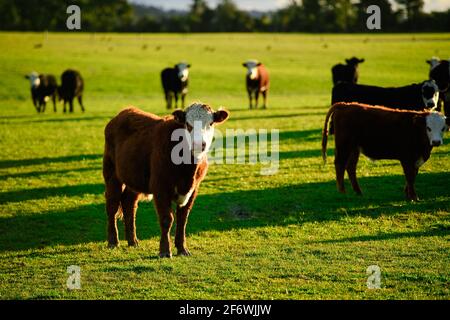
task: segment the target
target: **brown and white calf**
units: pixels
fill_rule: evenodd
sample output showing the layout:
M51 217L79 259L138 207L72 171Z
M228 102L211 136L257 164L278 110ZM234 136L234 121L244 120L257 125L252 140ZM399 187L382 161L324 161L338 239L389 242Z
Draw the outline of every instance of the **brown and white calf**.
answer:
M267 108L267 97L270 85L269 73L265 67L262 63L255 60L250 60L243 63L243 66L247 68L246 81L246 89L248 94L249 100L249 108L252 109L253 107L253 97L255 101L255 108L258 108L258 102L260 92L263 96L263 109Z
M335 145L335 163L337 186L340 192L345 193L344 180L345 171L347 171L353 190L358 194L362 194L356 176L357 163L361 152L368 157L376 160L383 159L393 159L400 160L406 179L405 193L407 198L414 201L418 200L414 185L418 170L429 158L433 147L441 145L443 141L443 133L447 129L444 116L437 112L422 112L392 109L355 103L336 103L330 109L326 117L323 131L322 146L322 153L324 161L326 161L326 153L328 130L328 123L331 116L334 125Z
M130 246L139 244L136 235L135 218L139 199L143 195L152 195L159 220L161 230L160 257L171 257L170 231L174 218L171 204L176 203L176 229L175 244L179 255L190 255L186 245L185 232L188 216L198 192L199 186L208 171L207 153L213 140L214 126L227 120L229 113L225 110L214 111L207 105L195 102L184 111L176 109L171 116L161 117L133 108L129 108L122 111L108 123L105 129L105 147L103 161L103 173L106 189L106 209L108 217L108 242L110 247L119 246L117 220L123 213L126 237ZM181 145L188 148L176 149Z

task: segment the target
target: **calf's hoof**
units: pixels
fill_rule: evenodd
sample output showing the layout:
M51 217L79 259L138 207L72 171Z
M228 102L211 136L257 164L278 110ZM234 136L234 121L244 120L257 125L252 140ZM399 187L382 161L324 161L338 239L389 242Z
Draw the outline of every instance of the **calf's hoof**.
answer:
M170 252L161 252L159 255L160 258L172 258L172 253Z
M119 243L110 243L112 242L108 243L108 247L109 249L113 249L119 247Z
M132 241L128 241L128 246L131 247L138 247L139 245L139 241L136 239Z
M190 251L186 248L182 248L184 249L179 249L177 255L180 256L191 256L191 255Z

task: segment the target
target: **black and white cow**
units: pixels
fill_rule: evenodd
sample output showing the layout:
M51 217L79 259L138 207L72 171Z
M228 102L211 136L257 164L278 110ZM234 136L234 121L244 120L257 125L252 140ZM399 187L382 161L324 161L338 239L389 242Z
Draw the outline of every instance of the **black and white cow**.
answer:
M164 92L167 109L172 109L172 100L175 99L175 108L177 108L178 100L178 96L181 95L181 108L184 108L185 104L185 98L188 92L188 87L189 69L191 65L187 63L178 63L172 68L165 68L161 73L161 79Z
M68 69L62 73L61 78L62 85L58 88L58 93L61 101L62 99L64 103L63 113L67 112L66 111L66 103L69 102L69 110L72 114L73 110L73 102L74 98L77 98L83 113L85 109L83 105L82 98L83 93L84 89L84 81L80 73L76 70Z
M37 112L40 113L45 111L46 103L49 99L52 99L54 108L54 112L56 112L56 106L57 84L56 79L53 75L47 74L49 75L39 74L37 72L33 72L25 76L30 82L32 100Z
M264 65L260 62L255 60L250 60L243 63L243 66L247 68L246 79L246 89L248 94L249 100L249 106L251 110L253 107L252 101L254 96L255 102L255 108L258 108L258 101L260 92L263 96L263 109L267 108L267 96L269 89L270 83L269 74L267 70Z
M433 57L432 59L426 61L430 66L430 70L429 75L430 79L435 80L440 90L440 94L438 106L437 110L442 110L441 106L443 103L444 112L447 118L448 123L450 124L450 60L441 60L437 57Z
M377 105L395 109L414 110L418 111L435 108L437 107L439 92L438 86L434 80L428 80L421 83L408 85L403 87L393 87L387 88L383 87L363 85L348 83L339 83L335 85L332 91L332 104L339 102L356 102L371 105Z
M357 83L359 75L358 70L358 65L366 60L365 59L361 59L354 57L346 60L346 64L338 64L332 67L332 76L333 84L335 85L340 82Z

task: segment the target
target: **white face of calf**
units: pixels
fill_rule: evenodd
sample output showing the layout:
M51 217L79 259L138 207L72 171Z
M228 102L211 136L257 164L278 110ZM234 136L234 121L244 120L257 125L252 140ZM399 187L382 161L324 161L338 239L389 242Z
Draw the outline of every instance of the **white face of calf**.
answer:
M430 71L440 63L440 59L436 57L432 57L431 59L426 61L430 66Z
M426 117L426 125L427 135L431 146L439 146L443 144L443 136L444 132L448 130L444 116L437 112L433 112Z
M207 105L200 103L194 103L185 110L187 111L176 110L173 114L178 122L185 124L185 128L190 139L190 147L193 157L199 160L208 152L211 146L214 135L214 124L222 123L227 120L229 113L225 110L220 110L215 112Z
M439 95L439 89L435 81L433 80L428 80L423 83L422 88L422 97L424 104L426 108L433 108L437 106L438 105Z
M40 85L40 81L39 74L37 72L33 72L28 75L24 76L30 81L30 86L31 88L35 88L39 86Z
M247 68L247 76L251 78L250 79L254 80L258 78L258 66L262 64L258 61L250 60L244 63L243 62L243 66Z
M184 82L185 81L188 79L189 73L190 64L184 63L180 63L175 66L178 72L178 76L180 80Z

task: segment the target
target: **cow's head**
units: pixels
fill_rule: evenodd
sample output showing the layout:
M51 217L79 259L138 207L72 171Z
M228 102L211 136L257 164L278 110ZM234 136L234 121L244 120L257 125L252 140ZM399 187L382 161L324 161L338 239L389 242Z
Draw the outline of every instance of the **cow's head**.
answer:
M202 158L209 150L211 146L214 134L214 125L225 122L229 116L229 112L225 110L219 110L214 112L209 105L198 103L194 103L185 110L175 110L173 114L176 121L184 125L187 132L190 138L190 148L193 156L198 159Z
M38 73L33 71L28 75L25 76L25 78L29 80L31 88L37 88L40 84L40 78Z
M366 60L364 59L360 59L355 57L351 57L353 58L347 59L345 60L347 64L353 66L357 67L358 65L359 64L364 62Z
M438 112L434 111L429 114L425 117L426 127L426 131L429 142L431 146L439 146L443 144L443 135L448 129L446 122L446 117Z
M429 81L424 81L421 88L422 96L423 101L426 108L433 108L437 107L439 98L439 89L435 81L433 80L427 80Z
M177 71L177 75L180 80L184 82L185 81L188 79L189 73L189 69L191 66L190 64L186 63L182 62L184 63L179 63L175 65L175 70Z
M248 61L243 63L242 65L247 68L247 77L248 77L253 80L257 79L258 77L258 66L262 65L261 64L261 63L255 60L250 60Z
M430 65L430 70L437 66L440 62L440 59L437 57L432 57L431 59L427 60L426 59L426 63Z

